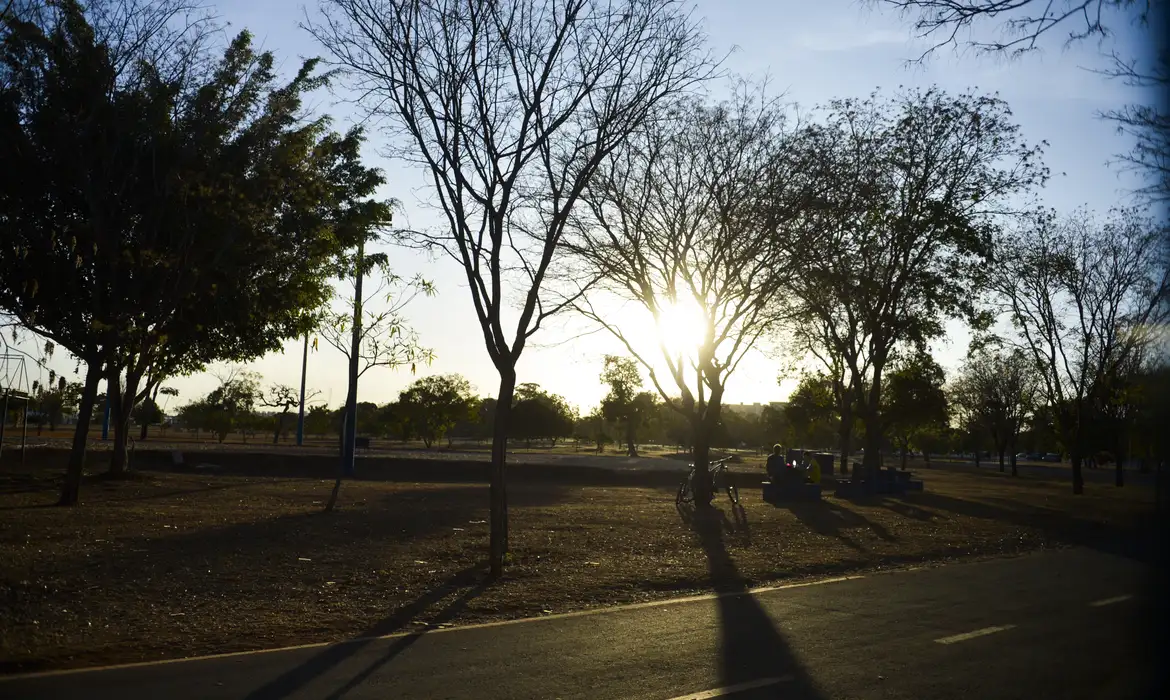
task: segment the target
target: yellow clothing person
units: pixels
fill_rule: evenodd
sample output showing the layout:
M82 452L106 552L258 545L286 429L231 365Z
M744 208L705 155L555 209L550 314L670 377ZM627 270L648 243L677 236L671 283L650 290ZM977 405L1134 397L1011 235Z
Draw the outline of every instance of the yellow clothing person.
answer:
M809 483L814 484L819 484L821 481L821 467L818 460L814 459L809 462L806 472L806 477Z

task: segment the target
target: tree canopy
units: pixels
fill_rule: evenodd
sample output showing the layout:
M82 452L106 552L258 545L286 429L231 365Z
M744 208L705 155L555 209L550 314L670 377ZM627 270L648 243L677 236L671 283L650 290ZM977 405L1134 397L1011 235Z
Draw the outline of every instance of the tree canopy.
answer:
M0 158L6 165L0 177L0 237L11 244L0 250L0 305L31 329L61 345L88 366L78 431L86 430L99 376L111 380L117 444L112 466L124 466L124 434L133 406L166 376L188 372L216 360L246 361L281 347L283 341L306 330L307 310L318 307L332 294L328 281L339 252L388 217L388 204L369 199L384 179L359 161L362 132L330 133L327 118L306 118L303 96L327 83L315 60L305 61L289 83L278 84L273 53L254 51L249 33L237 34L216 61L197 27L172 39L190 50L157 53L151 41L112 45L127 36L104 27L110 5L124 11L126 26L141 31L159 5L111 0L86 4L65 0L44 11L5 16L0 43ZM67 483L65 503L77 498Z

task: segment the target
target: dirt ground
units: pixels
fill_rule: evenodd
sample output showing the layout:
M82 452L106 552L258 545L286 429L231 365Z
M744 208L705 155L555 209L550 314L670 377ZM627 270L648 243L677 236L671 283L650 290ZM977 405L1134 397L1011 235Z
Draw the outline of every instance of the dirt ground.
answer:
M553 613L674 596L712 588L708 558L692 526L693 512L676 510L671 490L512 483L510 488L512 561L502 581L487 581L482 561L487 547L487 486L353 481L343 487L340 512L320 513L332 483L322 481L143 472L121 482L95 478L84 485L82 506L70 509L54 508L58 474L6 467L0 482L0 672L147 660L332 640L443 625ZM977 556L998 556L1078 542L1097 546L1131 536L1149 512L1152 494L1139 488L1091 487L1085 497L1073 497L1064 481L1013 479L994 473L925 471L926 493L849 502L832 498L775 509L745 488L740 509L717 500L726 555L747 585Z

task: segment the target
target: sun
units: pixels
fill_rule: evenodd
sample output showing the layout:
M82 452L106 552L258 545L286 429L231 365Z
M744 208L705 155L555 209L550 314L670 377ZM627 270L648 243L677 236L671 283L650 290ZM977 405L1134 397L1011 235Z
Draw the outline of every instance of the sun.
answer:
M658 315L657 324L659 336L672 355L682 354L686 356L694 356L704 340L706 321L706 315L702 307L693 298L681 297L674 302L662 308Z

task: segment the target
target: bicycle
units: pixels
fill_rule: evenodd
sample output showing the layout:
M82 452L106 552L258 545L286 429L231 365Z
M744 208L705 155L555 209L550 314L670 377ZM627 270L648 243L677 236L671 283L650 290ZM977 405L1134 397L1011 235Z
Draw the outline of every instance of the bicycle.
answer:
M739 504L739 498L738 489L731 479L727 469L727 463L730 458L725 458L710 462L708 466L712 489L712 494L725 490L733 506ZM696 472L695 465L691 464L687 475L679 486L676 498L676 504L692 503L694 499L694 479Z

